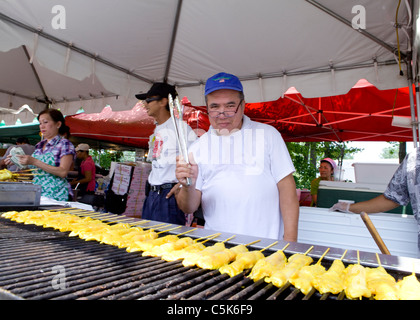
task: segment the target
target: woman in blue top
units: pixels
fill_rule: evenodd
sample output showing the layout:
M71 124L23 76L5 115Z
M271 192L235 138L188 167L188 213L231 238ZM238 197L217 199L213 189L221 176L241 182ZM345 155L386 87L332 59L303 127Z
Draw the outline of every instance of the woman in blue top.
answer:
M59 201L68 201L70 196L72 195L71 188L66 178L69 171L74 160L75 152L73 144L68 140L61 136L66 130L65 120L61 112L55 109L44 109L38 116L38 120L40 124L40 130L44 139L35 146L35 152L31 155L27 155L19 156L20 163L24 165L30 165L39 168L34 176L33 183L42 186L42 190L41 195Z

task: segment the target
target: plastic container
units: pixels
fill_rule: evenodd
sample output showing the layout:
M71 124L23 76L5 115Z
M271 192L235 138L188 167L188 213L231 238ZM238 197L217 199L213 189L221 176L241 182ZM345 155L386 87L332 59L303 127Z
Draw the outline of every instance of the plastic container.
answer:
M394 163L353 163L354 169L356 183L383 184L388 184L399 165L400 164Z

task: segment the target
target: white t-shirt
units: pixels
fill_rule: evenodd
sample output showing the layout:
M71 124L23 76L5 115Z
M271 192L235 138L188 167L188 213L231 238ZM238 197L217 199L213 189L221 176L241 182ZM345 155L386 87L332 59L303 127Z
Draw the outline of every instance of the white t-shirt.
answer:
M176 164L176 157L179 153L178 143L176 137L176 133L173 121L170 117L167 121L162 124L156 126L154 132L149 139L149 145L148 160L152 162L152 170L149 176L148 180L151 185L159 185L169 183L176 183L177 181L175 174ZM187 146L188 146L197 139L195 132L187 124Z
M242 129L228 136L217 136L212 127L190 147L199 168L196 188L202 192L202 206L205 222L205 228L217 231L277 239L282 239L284 233L279 203L279 195L277 183L295 170L286 146L280 134L274 127L253 121L244 115Z

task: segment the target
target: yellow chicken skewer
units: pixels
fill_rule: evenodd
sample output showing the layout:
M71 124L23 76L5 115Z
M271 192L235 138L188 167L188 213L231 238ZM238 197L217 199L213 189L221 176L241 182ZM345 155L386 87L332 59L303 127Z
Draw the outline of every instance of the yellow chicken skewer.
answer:
M415 272L414 271L414 264L413 267L413 271L411 275L405 277L401 280L397 282L398 293L400 301L401 300L420 300L420 283L416 276Z
M292 255L288 260L288 261L284 267L274 272L270 277L265 277L265 281L274 285L278 287L281 287L285 285L290 285L289 279L297 272L303 267L310 264L313 260L311 257L307 256L307 253L314 248L311 246L304 254L300 254L300 253Z
M315 289L323 295L322 300L326 299L330 293L337 294L344 291L344 273L345 267L342 261L347 252L347 249L343 254L340 259L335 259L330 267L325 273L318 276L314 279L313 284Z
M349 299L362 299L362 297L370 298L371 294L370 290L367 288L366 275L366 268L360 265L359 251L357 251L357 264L348 265L344 272L345 276L344 281L344 291L346 295Z
M203 256L217 252L225 249L225 242L226 242L235 237L236 236L232 236L232 237L225 239L224 241L218 242L211 246L207 247L202 250L198 252L191 252L186 255L183 260L182 264L187 267L195 266L197 264L198 260L202 258Z
M398 300L398 290L396 280L390 275L386 271L381 265L380 259L378 254L376 253L379 267L375 268L367 268L366 276L367 286L375 300Z
M312 290L313 286L313 282L316 277L325 273L326 269L321 264L322 260L331 248L328 248L319 259L317 263L315 264L302 267L300 270L290 277L289 282L302 292L305 296Z
M165 252L161 255L161 258L166 261L170 261L181 260L185 258L190 252L198 252L205 249L206 247L204 243L213 239L216 238L222 234L218 233L213 235L207 236L208 238L201 242L197 242L202 239L196 239L191 245L187 245L186 247L179 249L170 250ZM207 237L202 237L205 238Z
M245 245L238 245L228 249L226 248L221 251L217 251L217 252L204 255L199 258L196 264L200 268L213 270L218 269L234 260L238 254L243 253L248 251L247 246L254 244L261 240L257 240Z
M258 260L252 269L248 277L254 280L255 282L266 277L271 276L274 271L282 267L286 264L287 260L286 255L285 257L284 251L291 243L287 243L283 248L268 256L262 259Z
M253 268L257 261L264 258L264 254L262 252L278 243L278 241L275 242L260 250L249 251L238 254L233 262L227 265L222 266L218 271L223 274L227 274L231 277L238 275L246 269Z

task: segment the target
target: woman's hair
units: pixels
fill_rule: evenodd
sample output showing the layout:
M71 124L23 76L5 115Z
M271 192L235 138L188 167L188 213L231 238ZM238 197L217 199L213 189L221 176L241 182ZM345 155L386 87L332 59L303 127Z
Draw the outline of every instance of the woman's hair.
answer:
M68 133L70 136L70 130L68 126L66 126L64 117L62 113L58 110L57 109L47 108L40 112L37 118L39 122L39 120L41 115L46 114L47 114L51 117L54 122L61 122L61 125L59 129L59 134L62 135L66 133Z

